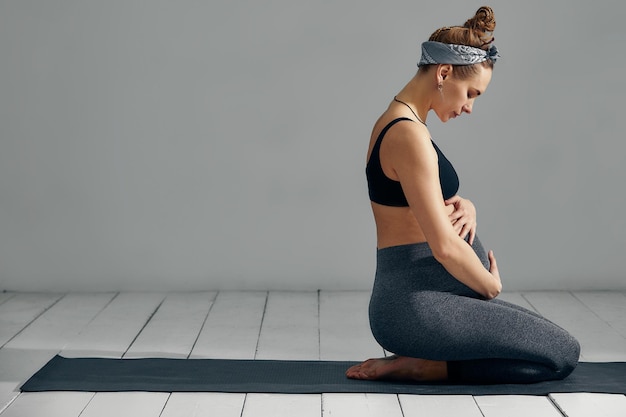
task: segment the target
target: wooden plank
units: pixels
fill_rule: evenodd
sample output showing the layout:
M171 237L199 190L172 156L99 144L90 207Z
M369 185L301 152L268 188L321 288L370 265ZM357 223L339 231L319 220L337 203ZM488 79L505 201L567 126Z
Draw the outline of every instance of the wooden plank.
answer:
M455 396L447 395L405 395L399 395L399 397L402 409L405 417L422 417L426 416L449 417L483 417L481 412L473 397L468 395L459 395Z
M204 323L216 293L212 292L197 292L195 293L181 293L169 294L125 354L123 358L160 357L187 358L195 343L199 333Z
M0 411L14 400L19 394L19 389L23 383L48 362L57 352L57 350L37 350L27 349L21 350L2 348L0 352Z
M360 361L368 358L385 356L382 348L378 345L371 332L369 325L368 309L370 296L370 292L336 292L320 291L320 360L341 360Z
M0 367L14 365L13 369L3 369L0 373L4 377L9 373L15 374L15 378L12 383L0 385L0 403L3 407L12 399L19 395L17 402L20 410L29 407L18 390L22 383L40 368L70 341L75 338L80 332L105 306L114 294L69 294L56 303L42 314L0 350ZM51 409L67 410L75 407L84 408L81 395L64 397L68 404L49 405ZM45 395L40 403L35 400L35 408L42 404L47 404ZM69 404L72 399L76 399L79 404ZM22 415L42 415L38 414L26 413ZM38 397L28 396L32 399Z
M114 294L69 294L62 299L41 315L11 341L6 344L4 348L23 349L41 349L60 350L68 343L75 339L81 331L111 300Z
M60 355L67 357L98 356L116 358L121 358L136 337L149 320L164 298L164 294L146 293L121 293L85 328L85 330L63 350Z
M319 359L318 292L270 292L268 299L258 344L256 359L311 360Z
M190 358L208 358L253 359L255 351L266 298L266 292L231 292L219 292L213 301L208 315L189 355ZM179 417L195 415L208 415L218 417L241 417L246 394L224 393L172 393L161 417Z
M570 293L564 292L535 292L523 294L525 297L541 314L567 330L578 339L581 345L581 360L590 361L621 361L626 360L626 339L596 315L585 305Z
M241 417L265 417L269 416L276 417L319 417L321 414L321 395L317 394L248 394L246 400L243 412Z
M551 394L550 397L565 416L570 417L622 417L626 416L626 398L624 395L608 394L586 393L573 393L571 394Z
M267 292L219 292L214 302L210 312L189 357L193 358L250 359L254 359L267 298Z
M162 318L177 314L174 304L185 310L183 301L170 304L166 301L156 310L163 297L158 295L150 302L145 301L156 295L121 294L103 310L89 304L89 299L106 304L103 298L70 294L45 308L0 351L0 409L9 404L2 415L39 415L48 394L22 394L11 402L18 394L17 388L59 350L37 351L37 338L41 337L42 347L62 346L71 339L82 323L89 323L72 346L86 344L84 338L92 334L89 348L109 345L107 338L117 333L125 335L126 347L134 340L133 347L137 348ZM296 400L289 399L291 395L267 394L248 394L243 412L244 394L186 393L148 395L142 399L131 398L133 393L97 393L81 416L122 415L159 416L162 409L164 417L200 414L223 416L288 415L382 415L395 417L399 408L396 396L381 394L344 394L304 395ZM343 311L350 294L319 292L319 318L315 302L311 302L312 293L270 293L261 336L274 334L281 338L301 336L315 340L315 333L319 332L317 354L326 358L339 358L358 347L339 349L334 341L343 326L345 338L362 338L363 324L351 326L355 321L347 317L363 310L364 298L354 297L352 305L361 305L351 311ZM546 408L546 399L542 397L477 397L468 403L468 396L416 396L400 395L404 416L483 416L508 415L559 416ZM256 345L265 304L265 293L257 293L256 297L243 296L250 293L232 292L222 298L224 308L218 308L219 294L209 314L201 335L209 345L221 346L210 334L223 334L232 341L222 345L225 352L234 340L248 346ZM574 332L558 320L566 320L571 311L561 312L562 300L579 315L573 322L582 320L587 322L584 327L602 323L610 334L625 339L618 330L621 317L621 293L565 293L543 300L534 293L523 294L535 305L542 306L541 314L548 312L559 319L550 318ZM626 416L626 398L622 395L596 394L553 394L550 398L566 416ZM59 402L45 407L46 415L80 415L74 411L81 406L82 396L92 394L86 393ZM257 303L242 313L242 318L237 318L237 308L225 308L229 301L238 300ZM274 349L270 342L258 340L260 356L274 355L283 348ZM94 337L96 327L107 329L106 322L115 322L115 328L99 339ZM232 324L248 326L248 330L230 335L226 328ZM67 324L56 324L58 331L66 336L55 337L54 331L46 327L67 319ZM92 317L71 317L72 306L76 306L75 316L88 312ZM202 356L201 337L192 351ZM15 294L0 305L0 309L13 298L33 294ZM254 357L254 348L247 348L247 357ZM518 304L516 295L505 300ZM180 320L171 322L181 324L187 319L181 314ZM299 350L310 344L294 343ZM257 324L247 325L248 318ZM332 323L334 317L343 323ZM49 399L60 393L49 393ZM110 345L123 345L117 340ZM227 323L220 329L221 320ZM275 359L293 359L281 356ZM296 325L303 322L303 329ZM134 335L128 328L135 328ZM66 350L72 351L71 343ZM119 300L127 297L120 305ZM319 330L315 323L319 320Z
M611 327L617 331L621 336L626 338L626 294L618 292L577 292L573 295L603 320Z
M23 393L2 413L2 417L21 417L30 416L35 417L39 416L54 417L70 417L79 416L92 399L94 395L93 393L72 392L44 392L42 393Z
M200 416L223 417L240 417L241 415L245 398L245 394L220 393L173 393L170 397L164 410L160 417L177 417Z
M62 297L60 294L47 294L25 293L23 294L18 294L0 305L0 348L8 342Z
M103 393L96 394L84 410L80 417L102 417L121 416L144 417L159 417L169 397L168 393L123 392L107 393Z
M360 361L372 357L384 357L385 353L372 336L369 325L368 310L370 295L370 291L321 291L319 295L320 309L320 360L353 360ZM392 394L323 394L322 399L323 416L372 416L380 416L401 417L402 413L397 396Z
M510 417L559 417L563 416L548 397L534 396L507 395L505 396L478 396L474 398L484 417L499 417L503 416Z
M343 394L336 393L332 394L322 394L322 417L351 417L355 416L364 417L403 417L397 395L387 394Z
M128 348L137 335L146 324L164 298L163 294L126 293L117 296L90 322L83 332L65 347L60 353L64 356L70 357L77 356L100 356L120 358ZM158 417L169 395L160 393L98 393L93 398L81 416L103 416L118 415L151 416Z
M319 359L319 339L318 296L317 292L271 292L268 296L255 358L260 359L310 360ZM321 416L321 395L247 394L242 416L247 417L265 416L280 417L294 416L305 417L313 416L317 417Z

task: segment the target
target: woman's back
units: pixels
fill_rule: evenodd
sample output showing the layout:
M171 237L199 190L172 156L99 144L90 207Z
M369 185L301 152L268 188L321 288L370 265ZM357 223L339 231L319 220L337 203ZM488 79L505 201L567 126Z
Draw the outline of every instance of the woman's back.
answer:
M396 138L400 135L411 134L417 126L415 121L406 117L407 116L392 105L378 120L374 126L370 140L367 156L368 170L371 168L369 164L380 162L381 173L376 173L377 176L384 175L389 180L398 182L399 178L393 168L394 164L392 147L400 148L404 145ZM372 201L371 203L377 230L377 245L378 249L405 244L425 242L426 237L411 208L407 205L391 205L387 202L378 202ZM384 195L380 197L394 200L398 200L397 196ZM451 214L454 210L454 206L446 206L447 213ZM368 180L373 181L374 175L368 171ZM376 184L370 183L370 193ZM422 140L416 136L414 140ZM437 158L436 153L432 157Z

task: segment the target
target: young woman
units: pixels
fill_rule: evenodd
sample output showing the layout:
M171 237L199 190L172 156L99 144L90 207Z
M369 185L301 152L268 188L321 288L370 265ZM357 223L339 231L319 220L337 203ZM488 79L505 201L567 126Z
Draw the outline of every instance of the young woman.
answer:
M577 365L580 350L578 342L564 330L541 316L515 305L495 299L502 288L494 252L486 253L476 235L476 211L472 202L457 195L459 183L455 169L431 139L426 123L428 113L432 110L443 123L471 111L475 100L487 90L498 53L491 35L496 26L492 8L482 7L463 26L440 28L423 45L418 72L396 96L374 126L370 142L366 171L372 208L377 228L377 267L369 311L372 333L381 346L395 355L385 358L368 360L347 370L346 376L357 379L398 379L471 383L527 383L567 377Z

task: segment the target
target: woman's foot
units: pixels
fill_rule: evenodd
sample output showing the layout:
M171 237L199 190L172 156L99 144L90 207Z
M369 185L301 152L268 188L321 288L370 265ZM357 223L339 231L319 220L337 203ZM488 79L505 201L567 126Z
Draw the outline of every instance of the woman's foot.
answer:
M400 380L423 381L441 381L447 379L447 362L443 361L434 361L416 358L406 357L393 355L389 357L374 359L370 359L360 364L353 366L346 371L346 376L351 379L372 380Z

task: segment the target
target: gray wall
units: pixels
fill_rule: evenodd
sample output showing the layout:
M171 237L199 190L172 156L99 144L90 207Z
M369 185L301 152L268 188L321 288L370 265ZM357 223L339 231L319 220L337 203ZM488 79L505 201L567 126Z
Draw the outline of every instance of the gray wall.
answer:
M377 1L163 1L112 0L106 1L28 0L0 2L0 290L70 290L317 289L370 288L374 270L375 239L364 176L364 160L370 129L391 98L414 73L420 43L438 26L463 23L482 3L471 1L423 2L403 0ZM496 38L502 55L488 93L476 102L474 114L444 125L430 115L431 134L461 173L461 196L472 199L478 208L480 239L496 252L506 289L625 289L626 199L621 181L626 178L625 143L620 116L626 96L624 2L523 1L492 0L498 23Z

